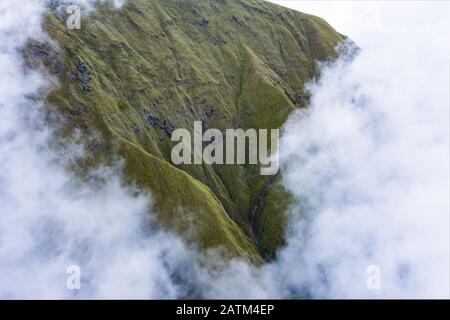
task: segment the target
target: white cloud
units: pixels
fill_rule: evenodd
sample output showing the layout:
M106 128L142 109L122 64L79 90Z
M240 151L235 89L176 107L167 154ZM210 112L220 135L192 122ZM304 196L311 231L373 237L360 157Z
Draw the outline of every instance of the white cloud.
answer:
M450 25L447 15L450 8L449 3L359 3L353 8L347 3L332 2L322 16L337 21L344 15L346 20L342 25L348 35L356 34L357 43L363 51L350 65L340 62L325 68L320 82L311 85L312 99L308 112L297 112L288 122L281 150L284 151L285 184L298 200L294 210L295 223L288 239L289 246L280 253L279 267L286 272L287 282L297 290L306 289L315 297L416 297L420 298L449 297L449 71L450 43L446 40L450 33ZM371 265L379 265L382 273L382 291L368 291L366 285L366 268ZM373 7L377 7L370 21L377 21L377 26L362 24L360 20ZM315 4L299 3L291 6L313 9ZM292 269L299 262L301 267ZM301 220L301 214L309 218Z
M72 149L55 151L47 145L52 130L42 122L42 102L37 98L43 91L47 82L42 73L25 69L20 51L29 38L44 38L40 26L43 9L35 0L16 2L4 1L0 2L0 113L0 298L176 298L186 293L172 278L177 268L190 262L189 251L180 239L172 235L150 228L143 230L151 221L147 213L151 203L148 195L138 194L132 188L122 186L120 168L105 168L92 173L95 178L103 177L107 182L103 184L86 183L80 184L64 168L64 159L73 160ZM69 291L66 287L66 270L69 265L79 265L82 273L82 291Z
M279 254L279 260L258 269L240 260L223 261L218 251L201 254L186 245L179 237L147 227L152 218L145 213L150 205L149 196L122 185L120 168L103 168L94 175L109 178L101 187L88 183L81 185L60 165L52 160L72 157L49 148L47 143L51 130L40 121L41 101L29 97L38 96L49 82L42 73L25 70L19 50L30 37L44 37L40 25L43 9L35 0L25 0L20 2L0 1L0 155L0 298L176 298L189 296L219 298L273 298L309 295L313 297L448 297L449 159L449 42L448 4L403 3L395 4L368 2L351 5L332 2L333 9L311 2L307 11L325 17L341 31L356 40L362 51L351 65L340 62L325 68L320 82L311 84L312 102L308 111L294 114L287 125L281 148L285 184L297 200L293 208L287 245ZM66 267L79 264L82 272L82 290L75 292L66 289ZM381 268L382 291L368 291L366 268L374 264ZM305 3L290 1L285 5L303 7Z

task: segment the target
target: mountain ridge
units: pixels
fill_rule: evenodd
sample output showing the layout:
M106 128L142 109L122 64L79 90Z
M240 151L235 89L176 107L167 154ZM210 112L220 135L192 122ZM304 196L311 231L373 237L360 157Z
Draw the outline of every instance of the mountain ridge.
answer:
M283 244L284 212L289 204L288 197L278 180L261 177L257 166L210 166L206 165L176 166L170 162L171 134L175 128L191 128L194 121L202 120L207 128L268 128L280 128L291 112L307 106L309 97L303 86L320 73L315 62L332 59L338 56L334 48L346 38L334 30L322 19L258 0L128 0L119 11L103 3L82 20L81 30L69 30L64 23L64 17L50 10L45 23L45 29L58 45L58 50L47 44L33 43L25 50L30 64L43 62L51 73L60 79L60 84L48 94L49 112L61 115L68 133L76 128L86 137L88 154L80 167L90 167L111 159L111 154L118 153L124 160L124 169L126 181L152 193L158 223L205 248L224 246L231 256L240 256L256 263L274 257L276 250Z

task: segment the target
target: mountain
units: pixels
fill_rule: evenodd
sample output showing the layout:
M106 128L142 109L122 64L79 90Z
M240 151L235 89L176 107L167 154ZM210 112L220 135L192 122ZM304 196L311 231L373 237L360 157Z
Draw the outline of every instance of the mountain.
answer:
M86 146L87 154L76 166L80 171L117 159L116 154L124 160L124 172L127 182L151 193L158 224L205 248L223 246L231 256L242 256L255 263L273 258L277 248L283 244L284 212L289 204L289 197L276 177L262 177L257 166L223 165L175 165L171 163L171 134L176 127L192 129L194 121L202 120L206 128L268 128L280 128L291 112L307 106L309 97L304 88L304 84L319 74L316 62L332 59L337 55L335 47L346 38L334 30L322 19L258 0L128 0L121 9L115 9L109 4L100 4L87 16L83 16L81 30L66 28L64 10L50 7L44 27L54 42L32 42L24 52L31 65L44 64L60 83L52 87L48 96L49 118L62 123L61 136L69 137L78 130Z

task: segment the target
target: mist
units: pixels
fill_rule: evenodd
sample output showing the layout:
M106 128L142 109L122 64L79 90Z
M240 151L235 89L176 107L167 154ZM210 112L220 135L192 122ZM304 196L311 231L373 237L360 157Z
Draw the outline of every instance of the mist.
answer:
M296 201L286 213L289 220L285 247L281 248L275 261L257 268L241 260L224 260L219 250L200 251L174 234L160 230L153 225L151 195L123 183L120 159L114 165L100 167L90 173L91 179L81 181L65 168L83 153L83 148L75 143L58 150L49 145L55 130L43 118L45 93L58 82L42 71L25 68L21 50L29 39L47 40L41 26L46 1L25 0L20 2L0 1L0 209L0 299L151 298L287 298L298 297L321 298L448 298L449 294L449 89L450 26L447 16L450 4L407 3L393 4L369 2L336 2L328 3L281 1L284 5L321 16L357 43L359 51L348 45L341 48L342 57L334 62L321 65L322 75L307 85L311 95L310 107L294 112L283 129L280 150L283 183ZM69 266L79 266L81 271L81 290L69 290L66 284ZM374 265L379 271L379 288L368 287ZM94 1L69 1L91 6Z
M6 1L0 3L0 122L0 299L159 299L245 297L249 298L268 297L277 294L260 279L265 276L246 261L225 259L221 248L202 251L175 234L159 229L153 221L151 194L123 183L121 160L91 170L86 178L81 179L68 169L78 159L84 157L84 148L76 135L56 145L52 142L59 128L45 119L45 95L59 83L41 69L31 69L25 65L22 50L29 40L51 41L40 27L46 11L45 2L28 0L21 3ZM72 277L74 270L79 271L79 287L73 287ZM79 1L80 6L94 2Z
M281 147L285 185L297 201L289 213L293 225L287 236L288 245L279 254L278 268L293 291L319 298L449 298L449 92L450 24L447 15L450 9L449 3L341 3L332 2L322 16L339 29L339 20L350 38L355 40L360 50L356 56L350 58L348 48L343 48L344 54L336 63L323 65L321 78L309 84L312 97L309 109L294 113L286 125ZM314 11L315 4L308 2L289 5L307 12L319 13L327 4L319 3ZM379 274L379 286L373 289L369 284L374 266Z
M151 224L151 196L122 184L120 162L112 166L99 168L90 173L91 179L82 183L66 170L66 165L84 153L81 146L71 144L61 150L50 147L53 130L43 118L45 92L56 82L40 70L33 71L25 67L21 52L28 39L47 39L40 26L45 9L40 2L31 1L4 1L0 3L0 118L0 299L111 298L175 298L185 295L180 283L173 280L177 268L191 262L188 249L179 238L171 234L146 227ZM65 283L69 276L70 266L78 266L81 271L81 290L69 290Z

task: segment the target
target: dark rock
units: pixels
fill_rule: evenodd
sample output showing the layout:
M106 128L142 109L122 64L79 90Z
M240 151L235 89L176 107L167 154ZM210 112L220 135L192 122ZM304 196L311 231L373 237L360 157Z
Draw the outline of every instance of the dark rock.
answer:
M195 24L199 25L200 26L206 26L210 23L209 22L207 19L201 18L203 19L199 19L195 20Z
M137 124L133 124L132 127L134 131L135 134L138 135L141 133L141 129L140 128Z
M211 107L211 108L208 109L205 114L208 119L212 117L215 113L215 109Z
M99 151L105 148L105 143L104 143L100 141L94 141L94 142L90 144L90 146L91 150L98 151Z
M189 111L189 112L193 114L194 113L193 106L192 102L190 101L189 97L185 97L184 101Z
M31 48L31 53L33 56L34 57L46 57L49 55L48 48L43 47L45 46L38 44L40 45L32 45Z
M230 22L239 24L239 22L238 18L234 17L236 16L231 16L229 19Z
M175 129L175 128L169 121L165 120L161 120L157 118L150 115L148 115L147 118L148 121L153 128L163 130L168 137L171 137L173 132Z
M83 92L86 93L90 92L91 90L92 73L90 68L89 65L84 62L80 61L79 61L71 77L71 81L76 81L80 82L80 87Z

